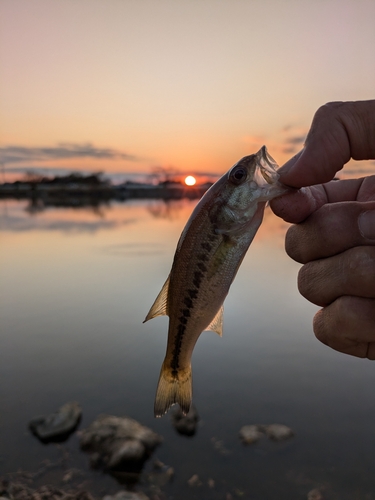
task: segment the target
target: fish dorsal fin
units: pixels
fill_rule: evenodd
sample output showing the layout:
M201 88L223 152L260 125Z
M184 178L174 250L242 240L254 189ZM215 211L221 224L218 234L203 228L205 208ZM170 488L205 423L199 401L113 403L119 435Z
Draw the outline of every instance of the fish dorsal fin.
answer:
M210 330L215 332L221 337L222 337L223 325L223 312L224 308L222 305L214 318L207 328L204 330Z
M170 278L169 275L162 288L150 309L143 323L155 317L164 315L168 315L168 294Z

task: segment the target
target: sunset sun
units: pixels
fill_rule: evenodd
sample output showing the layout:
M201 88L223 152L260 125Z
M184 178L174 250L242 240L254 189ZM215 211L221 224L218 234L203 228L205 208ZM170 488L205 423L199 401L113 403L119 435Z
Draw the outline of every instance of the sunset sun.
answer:
M195 185L196 183L196 178L190 175L186 177L184 182L185 182L186 185L191 186Z

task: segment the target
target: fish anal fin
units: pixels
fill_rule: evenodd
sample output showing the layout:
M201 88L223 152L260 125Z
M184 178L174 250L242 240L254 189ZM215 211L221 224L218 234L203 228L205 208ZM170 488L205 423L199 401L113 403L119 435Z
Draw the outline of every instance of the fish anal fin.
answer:
M223 305L222 305L214 318L205 330L210 330L215 332L221 337L222 337L223 329L223 312L224 308Z
M147 315L143 323L155 317L164 315L168 315L168 294L170 278L169 275L161 290L156 298Z
M182 371L179 371L175 377L171 372L171 370L166 367L164 362L161 369L154 406L154 413L155 417L160 417L164 415L173 404L178 403L183 414L186 415L190 410L192 399L192 375L190 366Z

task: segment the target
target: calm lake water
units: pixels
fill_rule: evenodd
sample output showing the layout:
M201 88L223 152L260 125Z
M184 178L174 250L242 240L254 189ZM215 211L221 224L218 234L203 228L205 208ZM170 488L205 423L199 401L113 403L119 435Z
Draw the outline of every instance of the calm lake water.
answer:
M312 332L312 318L316 309L298 294L295 280L299 267L284 254L283 239L287 226L267 210L265 220L242 265L225 303L223 339L208 331L200 337L193 355L194 401L201 419L196 435L191 438L178 435L171 425L169 414L159 420L153 417L154 394L166 344L168 319L163 317L141 324L168 274L179 235L196 201L134 201L97 208L51 208L40 211L29 208L27 202L1 201L0 335L0 475L18 470L37 471L42 460L58 461L64 451L68 453L67 467L83 471L81 482L97 496L122 489L112 477L90 470L87 455L80 451L75 434L61 446L41 444L27 429L28 421L36 415L51 413L68 401L77 400L83 407L82 429L102 413L131 416L164 436L164 441L145 468L151 468L153 457L175 468L174 482L164 488L168 499L306 499L310 489L321 487L326 499L375 499L375 363L336 353L318 342ZM239 442L238 431L244 424L284 423L294 430L295 438L279 444L265 440L247 448ZM49 481L60 487L63 473L57 467L40 478L41 484ZM187 486L187 480L197 473L204 485L194 488ZM207 486L209 478L215 481L214 489Z

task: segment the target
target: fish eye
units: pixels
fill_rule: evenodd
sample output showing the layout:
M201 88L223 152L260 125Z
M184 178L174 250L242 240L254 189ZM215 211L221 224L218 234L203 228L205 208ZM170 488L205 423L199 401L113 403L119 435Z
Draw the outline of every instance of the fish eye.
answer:
M238 184L239 184L245 181L247 177L247 171L245 168L241 167L237 167L233 169L230 174L230 179L233 183Z

